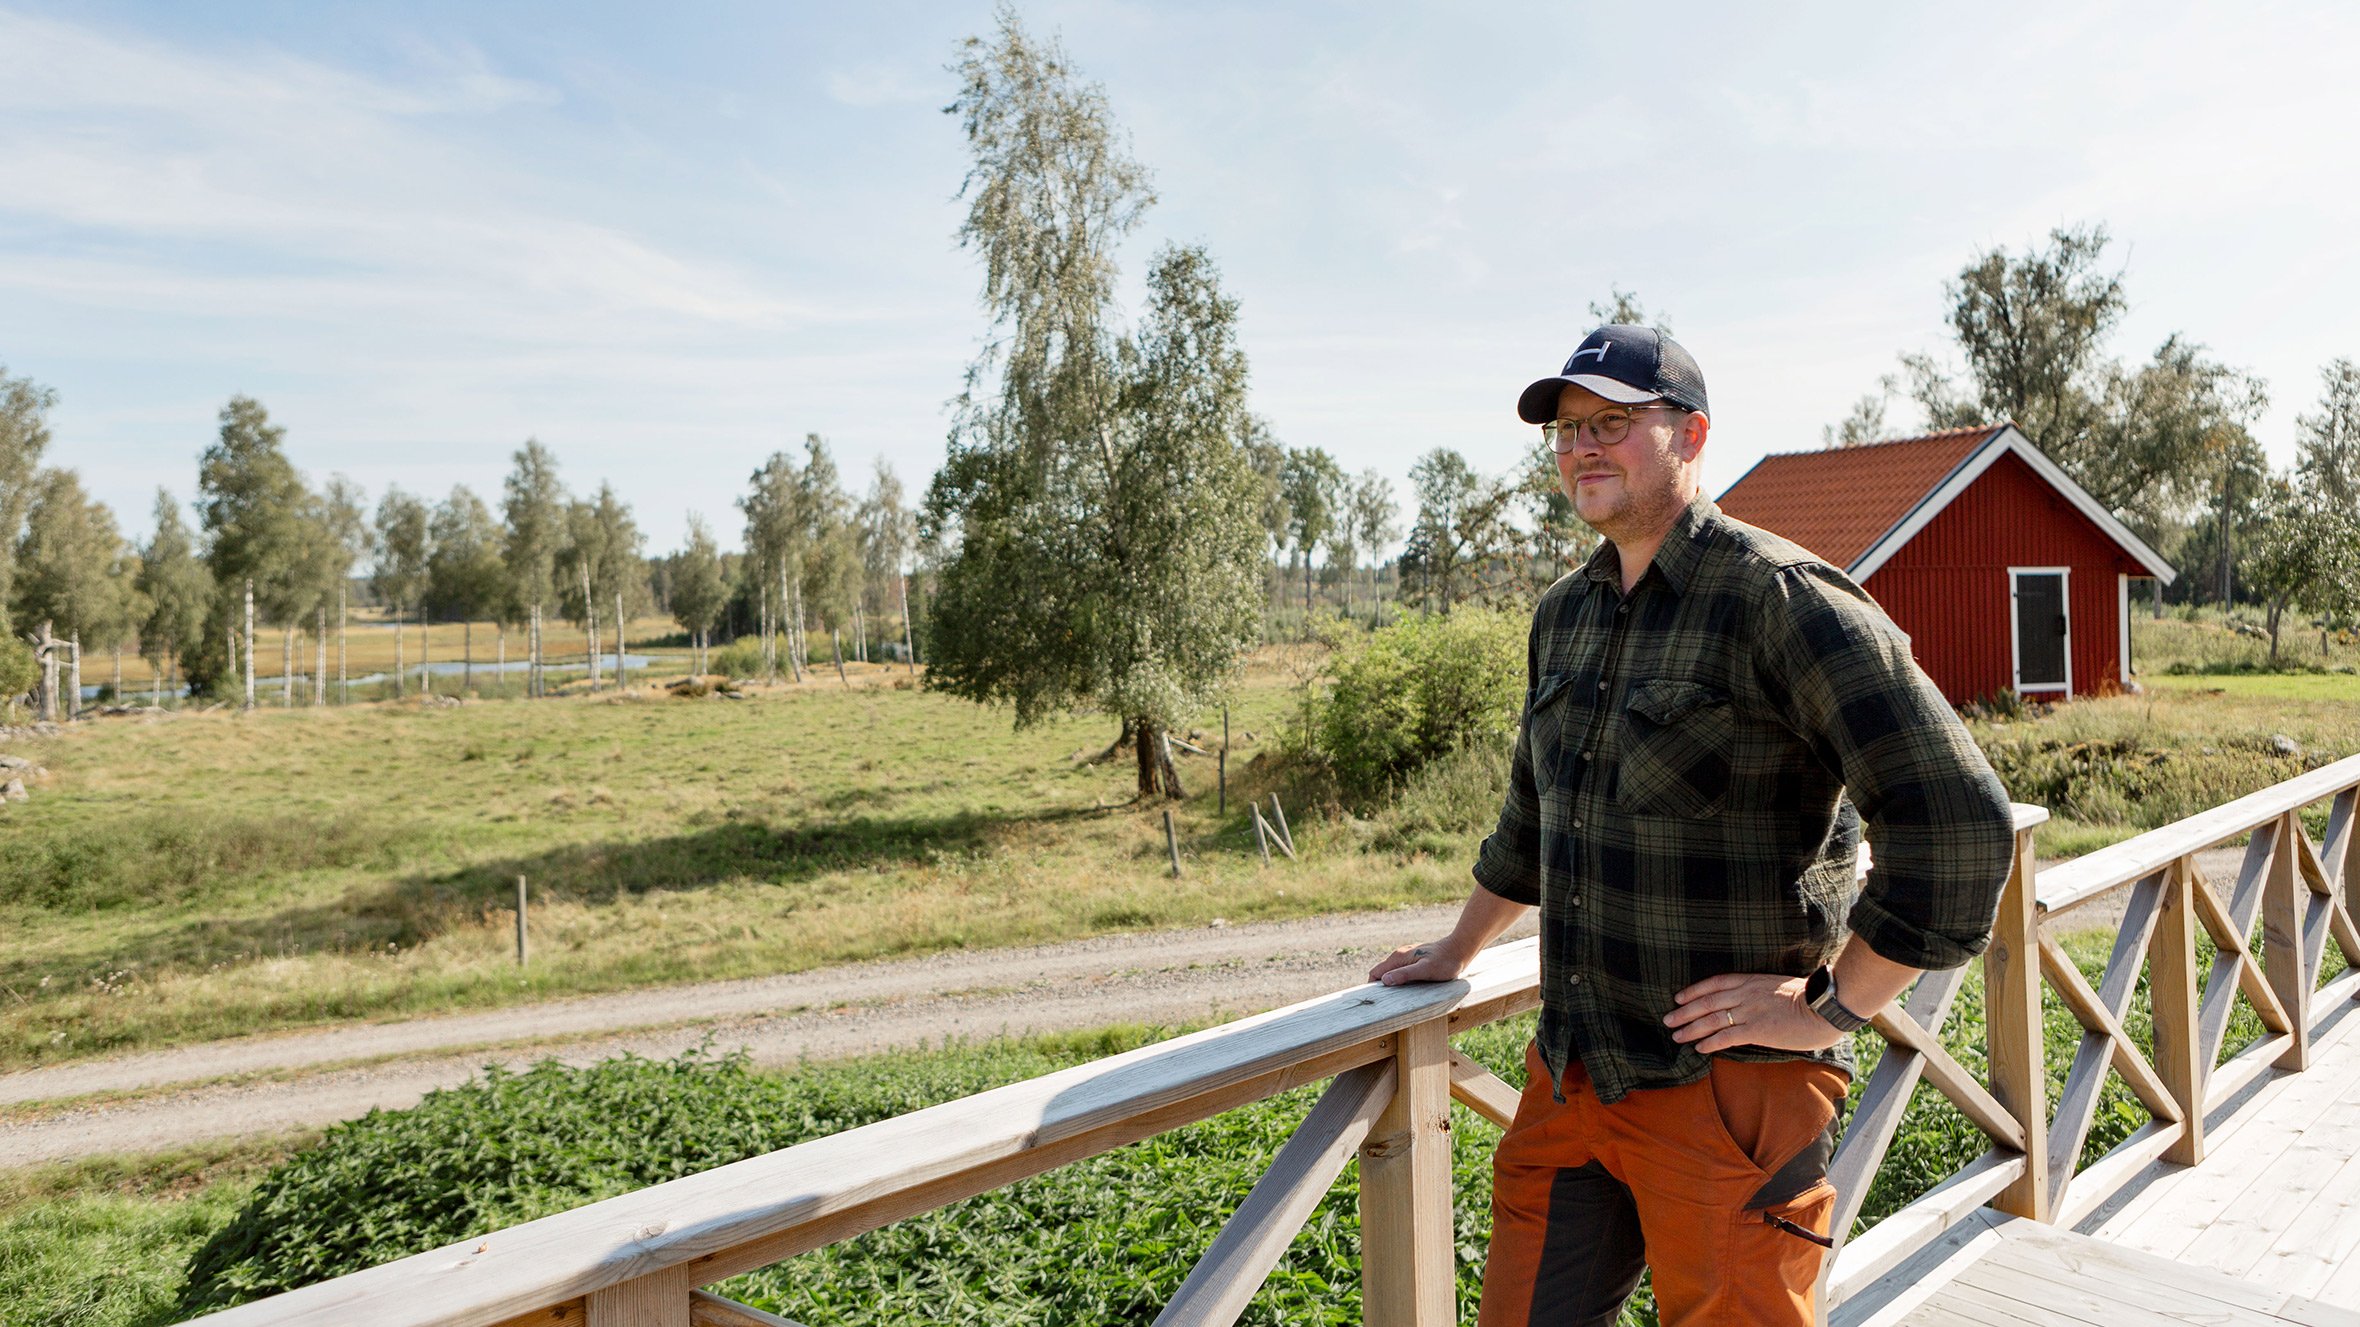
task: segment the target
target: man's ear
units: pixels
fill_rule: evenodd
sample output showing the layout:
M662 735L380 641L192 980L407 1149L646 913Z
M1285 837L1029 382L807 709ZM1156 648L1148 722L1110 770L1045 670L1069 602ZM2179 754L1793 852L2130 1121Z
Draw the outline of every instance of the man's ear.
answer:
M1710 418L1704 412L1691 412L1684 417L1676 444L1682 461L1692 463L1696 461L1706 444L1710 429Z

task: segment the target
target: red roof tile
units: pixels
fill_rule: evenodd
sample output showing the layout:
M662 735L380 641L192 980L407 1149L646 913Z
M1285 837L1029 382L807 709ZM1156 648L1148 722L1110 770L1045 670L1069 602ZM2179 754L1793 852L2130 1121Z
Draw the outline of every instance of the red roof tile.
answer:
M1718 506L1730 516L1795 541L1839 568L1848 568L1903 519L1955 469L2004 426L1988 425L1864 445L1766 456L1718 498Z

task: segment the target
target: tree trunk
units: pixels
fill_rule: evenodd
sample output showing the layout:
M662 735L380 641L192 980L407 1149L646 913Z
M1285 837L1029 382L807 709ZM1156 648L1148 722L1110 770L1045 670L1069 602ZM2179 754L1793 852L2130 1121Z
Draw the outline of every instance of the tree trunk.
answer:
M82 652L78 628L72 635L71 642L73 653L70 682L65 713L68 722L76 720L82 705L83 674L82 665Z
M839 674L840 682L849 689L849 683L844 663L839 631L832 629L831 635L835 667Z
M592 593L587 563L581 565L582 590L584 598L586 641L586 662L591 692L595 692L598 686L597 633L595 613L595 600Z
M618 689L622 687L625 675L626 625L622 591L618 588L615 595L614 644L615 663L614 668L615 683Z
M1138 768L1137 795L1142 800L1159 795L1175 800L1184 796L1163 730L1147 718L1138 718L1129 722Z
M293 639L294 629L291 622L282 627L282 708L291 708L293 704L293 682L292 668L294 657Z
M327 644L325 632L325 609L324 601L315 608L315 668L313 682L313 707L324 707L327 699Z
M537 600L532 606L528 630L527 653L527 697L540 697L544 692L544 682L542 674L541 605Z
M251 712L255 707L254 623L253 596L253 582L249 577L244 584L244 710Z
M349 691L348 658L347 638L349 613L346 586L339 585L339 613L337 655L338 704L348 706L350 702Z
M2274 600L2267 603L2265 610L2267 628L2270 641L2270 649L2269 662L2274 669L2279 662L2280 648L2280 631L2284 609L2283 603Z
M907 664L909 673L914 677L916 661L914 645L914 631L908 604L907 587L908 576L904 574L898 578L899 582L901 609L905 630L905 649L908 655Z
M431 670L430 647L431 617L420 603L421 632L421 696L429 697L434 694Z
M119 639L112 647L112 662L113 684L112 690L113 702L117 704L124 704L124 683L122 665L122 648Z
M38 692L34 711L42 722L54 722L56 717L59 670L56 657L56 642L51 621L43 621L37 651L39 670Z
M405 632L406 613L397 608L395 612L396 632L396 657L394 673L394 682L397 702L406 695L406 659L404 638Z

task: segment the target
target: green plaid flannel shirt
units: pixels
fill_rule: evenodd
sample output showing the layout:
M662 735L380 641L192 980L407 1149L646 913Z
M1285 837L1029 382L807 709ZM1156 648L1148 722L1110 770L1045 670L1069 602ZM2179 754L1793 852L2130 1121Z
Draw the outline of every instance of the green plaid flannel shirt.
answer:
M1662 1022L1683 987L1721 973L1809 974L1853 932L1881 956L1921 969L1958 967L1986 946L2012 855L2012 819L2004 790L1960 721L1911 657L1907 638L1844 573L1791 542L1729 518L1702 495L1685 509L1646 573L1626 597L1612 543L1543 594L1530 631L1527 698L1503 811L1473 870L1479 884L1504 898L1541 907L1542 1011L1537 1043L1556 1081L1577 1054L1603 1103L1635 1089L1691 1083L1707 1076L1708 1058L1674 1040ZM1737 1047L1734 1059L1812 1058L1850 1069L1849 1038L1820 1053ZM1865 817L1874 865L1863 885L1856 861Z

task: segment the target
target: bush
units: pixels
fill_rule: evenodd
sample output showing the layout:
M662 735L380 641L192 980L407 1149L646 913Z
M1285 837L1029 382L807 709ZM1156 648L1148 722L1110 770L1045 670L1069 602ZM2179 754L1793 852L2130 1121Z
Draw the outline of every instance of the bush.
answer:
M758 636L743 636L710 653L710 664L712 672L733 678L745 678L759 676L763 671L761 642Z
M17 700L31 690L39 680L39 665L30 646L4 631L0 631L0 713L15 708Z
M1485 743L1503 745L1512 741L1520 716L1526 681L1527 618L1504 611L1464 609L1449 617L1412 617L1384 627L1339 652L1331 664L1332 684L1305 707L1304 743L1332 767L1345 794L1366 803L1392 794L1413 774L1444 755Z

